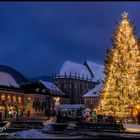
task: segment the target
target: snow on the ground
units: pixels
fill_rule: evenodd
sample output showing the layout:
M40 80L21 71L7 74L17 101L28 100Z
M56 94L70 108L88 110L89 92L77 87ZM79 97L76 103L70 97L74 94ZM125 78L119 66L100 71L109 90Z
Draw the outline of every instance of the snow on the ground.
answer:
M52 124L52 123L56 122L56 117L50 117L49 120L45 121L43 121L43 123L46 127L48 124Z
M131 128L129 127L134 128L140 128L140 125L136 124L123 124L125 128Z
M53 130L53 128L51 124L53 124L55 122L55 118L51 117L50 119L42 123L46 126L44 127L43 128L38 130L36 129L32 129L24 131L21 131L15 132L13 136L11 137L10 135L10 138L49 138L49 136L46 136L48 135L41 133L45 131L46 132L54 131Z
M123 125L126 130L126 131L133 132L140 132L140 125L136 124L123 124Z
M52 132L53 128L51 124L55 123L56 122L56 118L52 117L50 119L42 123L46 126L41 129L41 130L50 132L51 130Z
M15 132L13 136L9 138L47 138L47 135L44 134L35 129L29 129L31 130L21 131Z
M49 124L45 126L45 127L41 129L41 130L45 131L44 130L48 132L53 131L52 123Z

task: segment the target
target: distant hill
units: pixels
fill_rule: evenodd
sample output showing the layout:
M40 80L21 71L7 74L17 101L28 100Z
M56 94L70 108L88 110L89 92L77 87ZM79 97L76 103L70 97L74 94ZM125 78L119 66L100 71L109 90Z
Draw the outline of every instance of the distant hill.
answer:
M29 81L34 82L40 80L51 82L53 81L53 78L50 76L39 76L41 77L29 78Z

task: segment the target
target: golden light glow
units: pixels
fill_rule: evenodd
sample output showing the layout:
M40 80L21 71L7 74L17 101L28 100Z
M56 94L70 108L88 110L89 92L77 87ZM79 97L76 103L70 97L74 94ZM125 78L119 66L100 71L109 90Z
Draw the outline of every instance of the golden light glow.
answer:
M101 92L100 103L99 101L98 111L100 114L113 115L111 116L122 117L130 117L130 106L137 104L140 100L140 96L139 92L140 86L140 80L139 76L140 70L140 47L138 43L138 39L136 39L135 35L134 26L130 22L128 18L128 14L124 13L123 15L122 13L122 19L118 25L115 33L112 40L113 40L113 48L107 53L106 58L105 64L106 76L104 83L104 86ZM135 111L135 115L136 113L138 111ZM140 106L137 108L140 109Z
M7 97L8 101L11 101L11 96L9 94Z
M140 106L138 105L135 107L138 109L140 109Z
M30 103L31 98L29 96L27 99L28 104L29 103Z
M4 106L0 106L0 110L5 110L5 107Z
M21 97L18 97L18 103L21 103Z
M15 109L11 106L10 109L11 110Z
M55 107L56 106L60 105L60 98L59 97L55 97L54 99L55 103Z
M5 100L5 95L2 95L2 100Z
M13 96L13 101L15 104L16 100L16 96Z

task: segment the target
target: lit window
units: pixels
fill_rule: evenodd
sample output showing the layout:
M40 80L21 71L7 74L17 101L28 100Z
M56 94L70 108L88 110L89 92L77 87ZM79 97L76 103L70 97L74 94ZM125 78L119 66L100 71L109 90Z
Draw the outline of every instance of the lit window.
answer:
M11 96L8 95L7 97L8 101L11 101Z
M21 97L18 97L18 103L21 103Z
M60 105L60 98L58 97L59 98L54 98L55 103L55 107L56 106Z
M5 100L5 95L2 95L2 100Z
M16 97L14 95L13 100L13 102L16 102Z
M27 99L28 103L30 103L31 98L29 96Z

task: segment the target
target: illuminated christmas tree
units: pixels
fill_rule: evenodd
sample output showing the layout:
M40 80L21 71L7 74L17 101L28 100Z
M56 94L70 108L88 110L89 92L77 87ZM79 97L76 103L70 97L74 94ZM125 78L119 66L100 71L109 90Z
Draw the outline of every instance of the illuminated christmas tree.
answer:
M139 41L135 36L136 34L133 23L128 19L128 13L124 12L122 15L120 23L117 24L117 27L112 38L112 40L113 48L107 51L105 62L105 71L106 77L104 82L104 86L101 92L101 96L100 101L98 108L98 112L102 114L111 115L118 117L127 117L131 115L130 105L131 106L140 103L140 52L140 48Z

